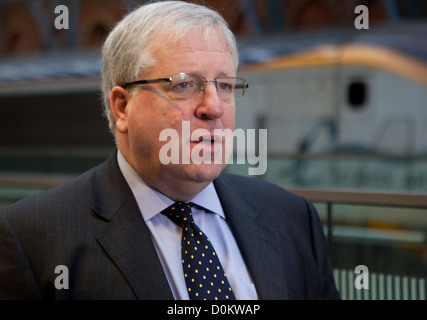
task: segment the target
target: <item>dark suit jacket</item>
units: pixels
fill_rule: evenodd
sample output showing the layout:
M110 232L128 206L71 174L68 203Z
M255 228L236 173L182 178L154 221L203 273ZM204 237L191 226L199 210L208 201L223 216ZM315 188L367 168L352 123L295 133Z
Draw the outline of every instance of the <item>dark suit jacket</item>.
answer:
M151 239L149 231L142 218L135 199L119 169L115 152L106 162L60 186L20 201L14 205L0 209L0 299L174 299ZM322 226L312 205L304 199L288 192L277 186L257 179L231 175L223 173L214 183L229 223L254 281L260 299L338 299L339 295L335 287L327 252ZM66 274L55 269L59 264L68 267L68 289L55 289L55 279Z

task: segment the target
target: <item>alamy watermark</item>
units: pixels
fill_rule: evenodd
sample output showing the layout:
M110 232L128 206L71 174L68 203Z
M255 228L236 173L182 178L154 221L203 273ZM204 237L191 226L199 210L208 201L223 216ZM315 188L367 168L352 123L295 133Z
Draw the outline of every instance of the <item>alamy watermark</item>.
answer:
M54 284L56 289L61 290L65 289L65 290L69 289L69 271L67 266L63 265L57 265L54 271L55 274L59 274L55 279Z
M235 146L236 151L236 164L245 164L246 160L251 165L258 165L255 167L248 167L248 175L261 175L265 173L267 169L267 129L259 129L257 138L255 129L248 129L247 132L240 128L235 130L227 129L214 129L212 133L208 129L199 128L190 133L190 121L182 121L181 136L177 130L170 128L163 129L159 136L159 141L166 141L159 151L159 159L162 164L223 164L231 164L235 161L232 155ZM193 148L190 147L193 143Z
M354 271L357 275L354 282L354 285L357 290L359 290L363 289L368 290L369 288L369 271L367 266L363 265L357 265Z
M354 272L357 275L354 281L354 287L358 290L369 290L369 271L367 265L359 265L355 267ZM55 267L54 273L59 275L55 278L54 285L57 290L69 290L69 271L67 266L63 265L59 265Z
M54 24L55 28L59 30L62 29L69 29L69 8L65 5L57 5L54 10L54 13L58 15L55 19ZM354 21L355 28L359 30L364 29L369 29L369 10L367 6L363 5L359 5L355 7L354 12L355 14L359 14Z
M356 18L354 22L354 24L355 28L359 30L364 29L369 29L369 10L367 6L363 5L359 5L355 7L354 13L359 14Z
M69 29L69 10L67 6L65 5L59 5L55 7L54 12L57 16L55 19L54 24L55 28L59 30L62 29Z

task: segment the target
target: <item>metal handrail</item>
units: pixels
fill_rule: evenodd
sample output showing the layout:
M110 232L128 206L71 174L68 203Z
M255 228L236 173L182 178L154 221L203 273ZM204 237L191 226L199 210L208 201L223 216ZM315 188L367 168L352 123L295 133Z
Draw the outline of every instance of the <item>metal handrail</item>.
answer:
M416 208L427 208L427 194L413 193L405 193L370 191L338 190L319 190L313 189L293 188L288 190L298 195L302 196L315 203L325 203L327 207L326 212L327 215L326 220L327 230L326 234L328 249L331 255L331 260L333 261L333 222L333 214L332 205L337 204L368 205L373 206L395 207Z
M416 208L427 208L427 193L392 192L370 191L349 190L317 189L289 188L288 190L296 194L304 197L313 202L317 202L339 204L353 204L362 205L385 206L399 207Z
M71 178L70 176L53 176L49 177L38 175L14 175L0 175L0 186L15 188L22 187L40 189L46 189L54 187L60 184L65 182Z

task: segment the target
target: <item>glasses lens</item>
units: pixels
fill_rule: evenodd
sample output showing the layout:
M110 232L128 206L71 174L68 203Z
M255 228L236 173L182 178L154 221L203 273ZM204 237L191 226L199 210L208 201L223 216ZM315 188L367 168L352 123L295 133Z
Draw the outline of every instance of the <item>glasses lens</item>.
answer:
M186 100L197 96L204 91L206 84L206 79L203 77L195 74L179 73L171 76L171 80L169 93L169 97L174 100ZM244 97L246 90L248 86L245 80L241 78L229 77L222 77L215 80L218 94L223 101L228 102L235 100L238 100Z
M193 97L196 93L200 93L201 89L204 85L205 81L201 76L194 75L192 74L180 73L172 75L171 80L169 94L173 100L182 100L187 99Z
M248 87L248 85L245 80L240 78L236 78L235 88L234 89L235 95L235 99L238 100L242 99L245 96L246 90Z
M225 101L239 100L244 97L247 86L246 82L244 79L232 77L217 78L217 88L219 96Z

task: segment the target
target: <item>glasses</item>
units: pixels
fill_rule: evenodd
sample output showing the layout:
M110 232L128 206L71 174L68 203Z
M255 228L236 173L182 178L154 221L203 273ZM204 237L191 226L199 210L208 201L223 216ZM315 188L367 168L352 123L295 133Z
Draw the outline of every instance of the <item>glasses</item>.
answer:
M150 80L141 80L125 83L122 87L126 89L130 86L136 85L160 83L165 82L169 82L168 96L173 100L185 100L197 97L198 96L205 91L206 86L209 81L215 83L218 95L225 102L230 102L233 100L239 100L244 97L246 90L249 86L244 79L235 77L221 77L214 80L208 80L204 77L196 74L186 73L176 73L167 78L154 79Z

